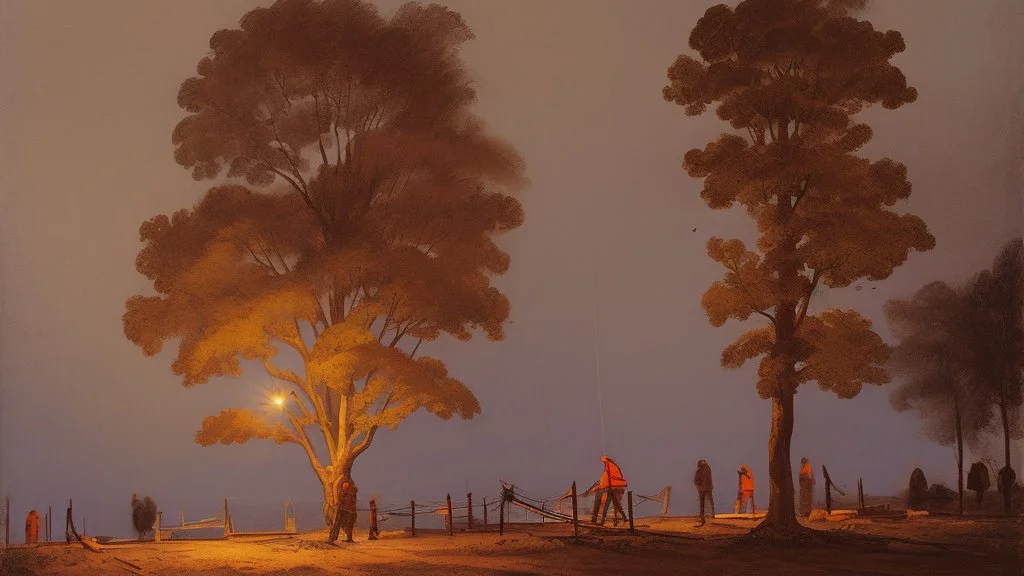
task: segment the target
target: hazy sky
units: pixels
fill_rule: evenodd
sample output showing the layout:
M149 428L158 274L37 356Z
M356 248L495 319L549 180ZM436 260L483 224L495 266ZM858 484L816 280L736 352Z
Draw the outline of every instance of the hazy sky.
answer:
M496 494L502 477L541 497L560 493L574 480L588 486L599 474L602 449L618 460L635 491L646 495L673 484L673 513L695 513L691 472L699 457L713 465L720 509L732 504L737 466L749 463L767 504L767 441L771 406L754 392L754 363L739 372L720 369L719 351L751 323L712 329L700 307L701 294L722 272L704 253L709 236L750 236L746 215L711 211L698 197L701 184L680 169L682 154L716 137L725 127L711 113L694 120L660 97L666 71L711 0L451 0L478 35L463 51L478 80L479 113L525 156L532 185L522 196L527 223L501 241L513 257L511 271L497 282L513 302L505 342L434 343L429 348L475 391L484 411L477 419L445 422L420 413L393 432L383 431L355 466L361 496L377 492L385 501L438 500L448 493ZM247 0L71 1L3 0L0 4L0 304L0 377L3 386L0 491L12 497L14 527L29 509L54 505L59 520L69 496L92 534L128 535L128 503L133 491L153 496L165 511L184 507L191 519L215 515L224 496L277 505L287 497L316 502L321 491L300 447L261 443L203 448L192 441L201 418L226 407L254 405L270 379L259 371L186 390L169 370L173 350L148 359L121 332L125 299L151 287L134 269L139 226L145 219L192 205L212 183L197 183L173 161L170 133L185 113L176 106L177 88L207 51L209 37L264 1ZM1024 5L1018 0L887 0L874 2L865 16L878 28L901 30L909 50L895 59L921 95L916 103L896 111L870 110L875 139L863 152L872 158L889 156L907 164L915 192L905 208L924 218L938 242L935 251L915 255L888 280L820 295L817 304L860 310L888 340L881 306L931 280L960 281L989 264L1001 244L1022 229L1021 188L1008 185L1014 137L1008 124L1024 92L1019 34L1024 28ZM870 494L905 488L912 467L922 466L930 481L955 482L954 452L920 437L916 416L896 413L887 403L891 386L867 389L855 400L840 400L810 385L797 394L793 454L827 466L840 487L854 489L859 476ZM605 411L606 448L602 446L595 359L596 338ZM598 329L593 328L591 297L597 298ZM400 2L378 2L387 14Z

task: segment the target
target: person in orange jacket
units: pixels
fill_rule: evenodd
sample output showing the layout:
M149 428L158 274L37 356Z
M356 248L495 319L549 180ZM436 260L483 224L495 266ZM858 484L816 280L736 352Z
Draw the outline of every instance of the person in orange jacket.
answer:
M597 518L599 509L601 513L600 523L602 526L605 522L609 506L614 505L613 525L617 525L620 515L624 521L628 518L621 505L621 498L625 492L628 484L619 466L611 459L606 456L601 456L604 467L603 472L599 480L583 494L595 493L595 500L592 512L591 523L598 523Z
M809 516L813 506L813 494L815 481L812 468L807 458L801 458L801 468L799 474L800 501L799 508L800 516Z
M25 526L25 544L33 544L38 543L39 529L39 517L36 510L31 510L26 517Z
M750 503L750 513L756 513L756 506L754 500L754 493L755 487L754 476L748 465L743 465L738 472L739 480L739 496L737 504L737 513L742 513L746 508L748 499Z

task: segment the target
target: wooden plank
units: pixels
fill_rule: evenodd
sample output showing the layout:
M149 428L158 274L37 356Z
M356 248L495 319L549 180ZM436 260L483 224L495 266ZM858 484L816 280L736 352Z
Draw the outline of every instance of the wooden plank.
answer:
M766 517L768 513L733 513L731 514L718 514L714 515L714 519L761 519Z
M88 537L80 536L79 541L84 547L94 552L101 553L103 548L96 540Z

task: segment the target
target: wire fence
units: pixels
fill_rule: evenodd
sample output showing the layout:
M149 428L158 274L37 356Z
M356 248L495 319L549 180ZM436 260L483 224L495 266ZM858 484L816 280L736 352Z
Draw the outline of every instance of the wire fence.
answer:
M436 500L414 501L375 500L377 527L380 532L448 532L497 529L499 524L536 524L571 521L572 505L568 493L539 497L531 494L515 483L502 481L500 491L486 494L447 495ZM328 528L324 502L316 500L289 500L281 502L243 498L225 498L222 509L193 510L161 508L157 526L163 539L204 539L251 533L311 532ZM39 532L37 542L58 542L76 538L78 532L86 533L85 519L73 514L70 500L67 509L61 506L43 508L38 519ZM12 511L9 499L5 499L1 518L3 545L26 543L31 536L21 531L18 515L28 513L19 509ZM357 500L356 530L367 530L370 525L370 498ZM577 515L581 520L588 521L598 500L580 497ZM660 506L659 497L638 497L636 505L653 502ZM659 511L657 506L650 505L637 512L653 515ZM528 506L513 506L508 497L510 493ZM114 539L131 538L135 534L116 534ZM155 532L149 532L147 539L156 537ZM667 493L663 502L667 508Z

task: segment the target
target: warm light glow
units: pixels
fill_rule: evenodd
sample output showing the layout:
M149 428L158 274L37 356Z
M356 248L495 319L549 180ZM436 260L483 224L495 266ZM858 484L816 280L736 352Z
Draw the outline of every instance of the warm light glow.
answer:
M274 396L272 400L275 405L279 407L283 407L284 403L284 397L282 396Z

